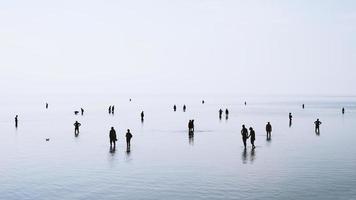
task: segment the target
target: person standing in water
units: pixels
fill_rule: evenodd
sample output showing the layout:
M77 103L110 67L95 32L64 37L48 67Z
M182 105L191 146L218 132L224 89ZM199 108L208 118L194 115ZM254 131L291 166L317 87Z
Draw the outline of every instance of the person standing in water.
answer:
M48 105L49 106L47 102L46 103L46 109L48 109Z
M245 125L242 125L242 128L241 133L244 146L245 150L246 148L246 142L248 138L248 131L245 127Z
M114 115L115 110L115 106L113 105L111 108L111 114Z
M223 118L222 117L223 111L222 109L219 109L219 119Z
M108 113L111 114L112 110L111 106L109 106Z
M85 109L81 108L81 113L82 117L84 114L84 110Z
M111 149L113 144L114 146L114 150L116 146L117 137L116 132L114 128L115 127L111 127L111 129L109 133L110 143L110 147Z
M144 121L144 111L142 111L141 114L141 121Z
M174 112L176 112L176 110L177 108L175 104L173 107Z
M320 132L320 125L323 123L318 119L314 122L315 126L315 132L318 133Z
M292 123L292 115L293 114L289 113L289 127L291 127Z
M75 134L79 134L79 128L81 125L77 120L74 124L75 130L74 129Z
M303 105L302 103L302 109L306 108L305 107L304 103Z
M132 136L131 132L130 134L130 129L127 129L126 137L127 149L128 151L130 148L130 143Z
M15 126L17 129L18 125L18 115L16 115L15 118Z
M253 149L255 148L254 142L255 140L255 132L251 126L249 129L250 130L250 134L249 135L251 144Z
M183 105L183 112L187 111L186 110L186 105Z
M342 109L342 114L346 113L345 112L344 106Z
M266 126L267 139L269 139L267 140L271 139L272 126L271 125L269 121Z

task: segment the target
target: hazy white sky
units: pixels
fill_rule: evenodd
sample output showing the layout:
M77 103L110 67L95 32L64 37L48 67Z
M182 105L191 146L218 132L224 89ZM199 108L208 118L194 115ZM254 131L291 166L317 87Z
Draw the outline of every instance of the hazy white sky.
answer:
M1 91L15 93L83 91L88 92L166 92L220 92L242 94L337 94L356 95L356 0L300 0L296 1L278 0L243 1L233 0L181 0L171 1L163 0L137 1L103 0L99 1L81 0L68 0L54 1L42 0L0 1L0 77Z

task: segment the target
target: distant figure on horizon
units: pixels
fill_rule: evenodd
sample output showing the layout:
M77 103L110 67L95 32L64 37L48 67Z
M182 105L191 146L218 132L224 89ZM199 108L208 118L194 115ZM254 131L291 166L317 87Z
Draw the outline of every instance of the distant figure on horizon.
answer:
M222 109L219 109L219 119L223 118L222 117L223 111Z
M144 121L144 111L142 111L141 114L141 121Z
M127 151L131 150L130 149L130 143L132 136L131 131L130 133L130 129L127 129L126 138L127 147Z
M112 104L111 110L111 114L114 115L115 110L115 106L113 105Z
M344 106L342 109L342 114L346 113L345 112Z
M271 125L269 121L266 126L267 139L269 139L267 140L271 139L272 126Z
M244 146L245 150L246 148L246 142L248 138L248 131L245 127L245 125L242 125L242 128L241 133Z
M130 97L129 101L131 102L132 100Z
M15 126L17 129L18 125L18 115L16 115L15 118Z
M186 105L183 105L183 112L187 111L186 110Z
M255 148L254 142L255 140L255 132L251 126L249 129L250 130L250 134L249 135L251 144L253 149Z
M46 103L46 109L48 109L48 105L49 106L47 102Z
M293 114L289 113L289 127L291 127L292 123L292 115Z
M84 114L84 110L85 109L81 108L81 113L82 117Z
M78 115L79 111L74 111L74 114L77 115Z
M244 103L245 107L247 104L246 100Z
M302 103L302 109L306 108L305 107L304 103L303 105Z
M225 111L225 119L228 120L229 114L229 110L227 108Z
M76 135L79 134L79 128L81 125L77 120L74 124L75 129L74 132Z
M206 103L204 102L206 101L202 100L202 104Z
M175 104L173 107L174 112L176 112L177 106Z
M320 125L323 123L318 119L314 122L315 126L315 132L318 133L320 132Z
M109 106L108 113L111 114L112 112L112 110L111 106Z
M188 125L188 129L189 133L194 133L194 120L189 120Z
M112 146L113 143L114 145L114 150L116 146L117 137L116 132L114 128L115 127L111 127L111 129L109 133L110 143L110 149Z

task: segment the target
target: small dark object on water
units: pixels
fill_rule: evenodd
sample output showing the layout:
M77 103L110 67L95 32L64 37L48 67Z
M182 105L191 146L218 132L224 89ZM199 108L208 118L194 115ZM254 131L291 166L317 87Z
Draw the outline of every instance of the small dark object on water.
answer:
M74 111L74 114L77 115L79 114L79 111Z
M47 141L48 141L51 139L49 138L44 139Z

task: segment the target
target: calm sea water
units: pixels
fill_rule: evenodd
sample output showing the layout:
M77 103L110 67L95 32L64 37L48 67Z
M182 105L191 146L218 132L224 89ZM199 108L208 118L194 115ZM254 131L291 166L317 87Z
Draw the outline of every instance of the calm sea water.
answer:
M132 102L128 102L129 96L100 97L96 96L61 96L20 98L16 97L4 97L0 101L0 199L8 200L29 199L171 199L299 199L356 199L356 97L250 97L246 98L230 96L157 96L132 96ZM254 127L256 132L256 149L252 151L250 142L245 152L242 144L240 132L242 124ZM108 134L111 126L116 128L118 135L118 144L115 152L110 151ZM133 135L131 152L127 154L124 134L129 127ZM193 138L189 138L187 131L187 121L194 118L196 130ZM267 121L271 122L273 129L271 141L267 141L264 129ZM231 110L229 119L218 120L218 108ZM322 122L320 135L315 135L313 123L318 117ZM76 119L82 124L80 135L75 138L73 124ZM107 114L108 106L115 104L116 112L114 116ZM75 116L72 111L85 108L85 116ZM14 128L14 117L19 114L19 129ZM293 112L293 125L289 127L288 112ZM145 122L141 123L139 115L141 110L145 110ZM182 112L182 104L187 104L187 112ZM175 103L179 107L176 113L172 108ZM341 107L346 107L346 114L341 114ZM45 101L49 101L49 109L45 110ZM302 102L306 105L305 110L301 109ZM207 103L201 104L203 97ZM247 106L242 105L247 99ZM48 142L44 138L51 138Z

